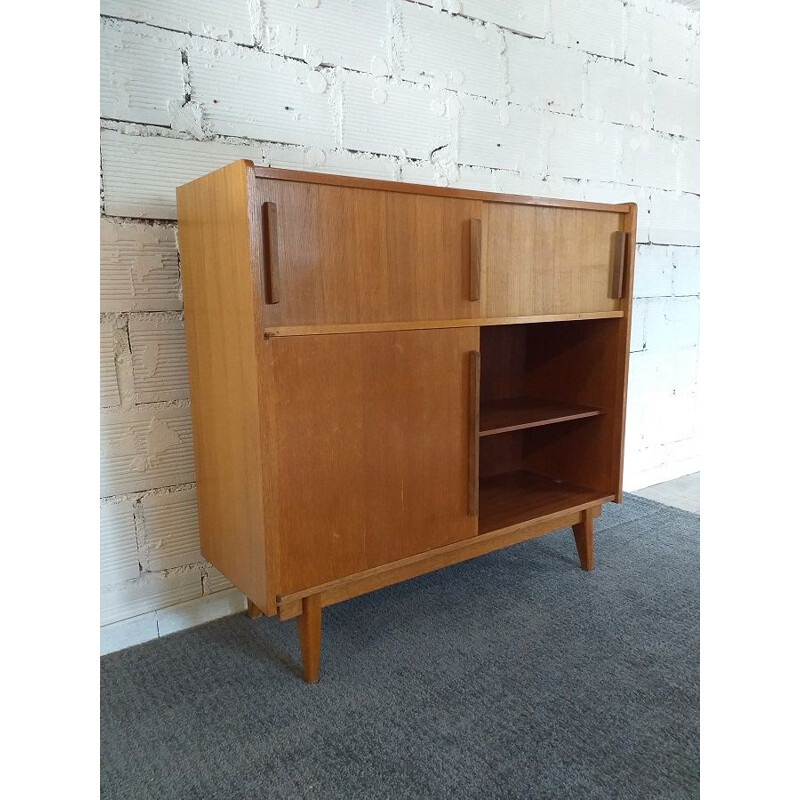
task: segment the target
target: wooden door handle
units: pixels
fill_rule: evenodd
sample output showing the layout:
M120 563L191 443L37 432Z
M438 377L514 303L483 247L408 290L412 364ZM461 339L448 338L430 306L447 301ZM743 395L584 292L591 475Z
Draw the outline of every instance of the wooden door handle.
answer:
M479 421L480 399L480 351L470 351L469 426L468 485L468 515L477 517L479 510Z
M262 225L265 291L265 303L270 304L277 304L280 298L279 285L279 280L277 226L277 213L276 204L272 202L265 202L262 206Z
M471 217L470 222L470 301L476 301L480 299L481 267L481 219Z
M613 248L613 270L611 292L611 298L619 299L623 298L624 280L626 270L628 243L628 233L619 231L614 233Z

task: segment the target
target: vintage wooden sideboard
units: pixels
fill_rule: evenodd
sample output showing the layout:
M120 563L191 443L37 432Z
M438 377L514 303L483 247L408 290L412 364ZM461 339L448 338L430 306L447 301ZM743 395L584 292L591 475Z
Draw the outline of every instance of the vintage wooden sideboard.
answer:
M248 596L249 613L297 619L305 680L318 679L322 612L325 606L571 525L582 568L593 568L593 522L606 501L620 502L636 219L636 204L613 205L477 192L258 167L243 159L177 189L180 246L202 554Z

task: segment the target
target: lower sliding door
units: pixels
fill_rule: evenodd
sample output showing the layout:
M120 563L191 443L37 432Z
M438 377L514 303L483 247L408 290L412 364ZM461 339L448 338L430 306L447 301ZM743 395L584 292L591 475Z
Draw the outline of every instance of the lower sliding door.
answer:
M479 328L443 329L277 337L269 341L274 372L275 462L277 470L276 517L279 542L279 594L288 594L477 535L477 517L469 515L470 352L479 350Z

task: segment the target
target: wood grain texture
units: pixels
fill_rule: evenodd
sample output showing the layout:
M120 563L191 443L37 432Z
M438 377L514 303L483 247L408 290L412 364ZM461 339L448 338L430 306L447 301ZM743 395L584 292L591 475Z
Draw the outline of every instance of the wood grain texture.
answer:
M352 188L368 188L399 193L502 203L508 203L546 207L607 211L618 213L627 213L633 204L626 203L611 204L543 197L487 192L390 181L383 181L324 173L318 173L266 167L255 167L254 174L259 178L285 181L302 182Z
M259 407L259 366L256 348L263 347L261 319L262 293L254 294L248 213L248 163L240 161L177 189L178 221L196 473L201 553L266 613L276 613L275 588L268 581L262 488L264 476L260 445L262 431Z
M257 185L254 204L273 203L276 209L277 258L281 268L281 302L264 308L265 327L297 325L373 323L476 316L478 308L470 302L470 219L481 215L480 203L456 199L309 183L260 180Z
M290 593L476 535L478 522L468 514L468 426L469 352L478 348L478 329L450 329L274 339L265 344L273 352L276 407L275 450L281 595Z
M481 316L494 317L614 311L619 309L617 300L611 296L614 234L623 227L624 214L582 209L558 209L502 203L485 203L483 211L486 231L485 260Z

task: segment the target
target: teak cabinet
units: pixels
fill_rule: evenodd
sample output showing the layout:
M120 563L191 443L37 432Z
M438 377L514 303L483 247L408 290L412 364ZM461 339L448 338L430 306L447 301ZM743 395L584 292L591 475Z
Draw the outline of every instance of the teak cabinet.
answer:
M297 619L305 680L317 680L323 607L357 595L571 525L582 568L593 569L593 521L606 501L621 501L621 474L636 218L635 204L609 205L474 192L264 168L242 160L177 189L179 230L202 554L247 595L249 612Z

